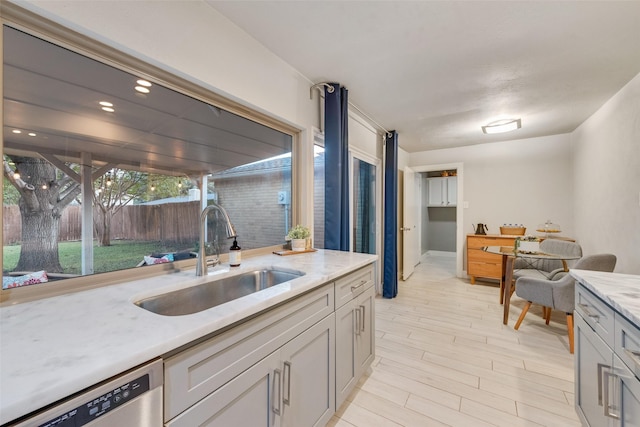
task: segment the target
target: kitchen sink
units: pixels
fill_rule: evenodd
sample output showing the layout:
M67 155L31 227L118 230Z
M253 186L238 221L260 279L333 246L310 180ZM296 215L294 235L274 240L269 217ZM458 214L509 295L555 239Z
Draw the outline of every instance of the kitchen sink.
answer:
M142 308L157 314L169 316L176 316L196 313L279 284L303 276L304 272L292 270L269 268L246 272L238 275L216 279L206 283L166 293L136 301L135 304Z

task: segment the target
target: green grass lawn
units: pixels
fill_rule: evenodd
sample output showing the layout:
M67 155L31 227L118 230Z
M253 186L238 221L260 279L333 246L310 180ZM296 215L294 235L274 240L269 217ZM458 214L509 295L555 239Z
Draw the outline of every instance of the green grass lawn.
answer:
M188 249L183 247L178 248L165 246L159 242L143 242L119 240L112 241L112 245L104 247L94 245L94 272L99 273L131 268L135 267L144 257L153 253L169 252ZM65 274L81 274L81 242L60 242L58 247L60 262ZM3 271L13 271L18 263L20 252L20 245L3 246Z

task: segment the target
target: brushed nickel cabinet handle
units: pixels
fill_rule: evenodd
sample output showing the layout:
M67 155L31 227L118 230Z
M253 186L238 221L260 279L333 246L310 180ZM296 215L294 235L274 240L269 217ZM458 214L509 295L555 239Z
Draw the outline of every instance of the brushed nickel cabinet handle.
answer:
M283 375L286 379L286 387L285 392L286 390L285 396L283 399L283 403L289 406L290 406L291 386L291 362L287 361L285 362L284 363L284 371Z
M618 406L610 403L610 398L609 387L611 378L618 378L618 376L608 371L604 371L604 392L603 401L604 411L604 415L611 418L619 420L620 416L619 414L611 411L610 408L617 411Z
M282 396L281 383L281 373L280 369L274 369L274 378L272 384L272 397L273 401L272 408L273 412L277 415L281 415L281 409L280 404ZM277 399L274 398L276 394L275 392L276 384L278 388ZM275 406L277 402L277 407Z

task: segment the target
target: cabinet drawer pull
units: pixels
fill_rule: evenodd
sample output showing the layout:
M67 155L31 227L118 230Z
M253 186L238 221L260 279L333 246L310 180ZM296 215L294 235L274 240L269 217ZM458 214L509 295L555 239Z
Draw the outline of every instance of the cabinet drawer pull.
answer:
M592 313L588 305L584 304L578 304L579 307L584 311L587 316L597 321L599 320L600 316L599 314Z
M273 412L277 415L281 415L281 409L280 405L281 399L281 369L274 369L274 376L272 384L272 398L273 402L272 407ZM275 397L276 393L275 392L276 384L278 388L277 399ZM277 407L275 406L277 402Z
M637 368L640 368L640 352L632 351L628 349L624 349L624 353L633 361Z
M291 362L286 361L285 363L284 361L284 371L283 375L286 380L286 387L284 396L285 396L283 399L283 403L290 406L291 384Z
M354 323L355 329L354 331L355 335L360 335L360 308L355 308L354 311Z
M353 292L357 290L363 286L367 283L367 280L363 280L356 286L351 286L351 292Z
M365 312L366 308L364 305L360 305L361 310L362 310L361 314L362 318L360 323L361 323L360 327L360 331L363 332L365 331Z

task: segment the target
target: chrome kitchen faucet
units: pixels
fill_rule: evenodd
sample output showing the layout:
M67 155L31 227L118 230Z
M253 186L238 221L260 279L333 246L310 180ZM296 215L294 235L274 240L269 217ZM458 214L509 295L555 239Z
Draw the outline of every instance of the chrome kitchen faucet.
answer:
M196 267L196 276L202 276L207 274L209 262L214 266L220 263L220 254L217 244L216 247L216 257L208 260L205 253L206 227L207 218L209 213L214 210L218 211L224 219L227 238L237 237L237 234L233 225L225 209L216 203L212 203L204 208L200 217L199 244L198 261Z

